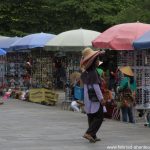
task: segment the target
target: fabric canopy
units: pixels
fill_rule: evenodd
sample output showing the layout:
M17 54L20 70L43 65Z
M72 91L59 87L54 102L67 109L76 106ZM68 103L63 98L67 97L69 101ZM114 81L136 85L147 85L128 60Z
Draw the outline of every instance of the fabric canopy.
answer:
M92 47L92 43L91 43L93 39L95 39L100 33L95 31L83 29L78 29L76 30L71 30L64 32L63 32L59 34L54 38L46 43L45 45L45 49L48 50L55 50L72 51L79 51L83 50L84 47Z
M10 46L10 49L13 50L23 50L35 48L40 47L44 47L45 43L55 37L55 35L53 34L41 33L37 33L35 34L31 34L23 37L19 40L18 40Z
M9 37L7 38L0 39L0 48L5 49L7 51L8 51L11 45L12 44L18 40L22 38L16 37Z
M146 24L137 22L135 23L127 23L116 25L108 29L99 35L96 39L92 41L93 46L97 48L111 49L114 50L134 50L133 43L133 41L140 37L142 35L146 32L150 30L150 24Z
M150 49L150 31L147 32L143 35L137 39L133 42L133 47L136 49Z
M6 51L0 48L0 56L7 54L6 53Z

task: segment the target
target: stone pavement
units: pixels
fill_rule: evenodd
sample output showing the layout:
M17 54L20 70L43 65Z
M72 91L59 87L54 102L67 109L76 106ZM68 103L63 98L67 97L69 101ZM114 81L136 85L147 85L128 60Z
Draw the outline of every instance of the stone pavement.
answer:
M46 106L23 101L10 99L2 105L0 105L0 150L100 150L115 149L119 150L130 149L150 149L150 128L144 126L140 124L136 124L136 125L119 122L111 120L105 120L102 125L101 129L98 133L98 136L101 137L102 141L93 144L82 138L82 134L83 135L87 127L87 119L85 114L62 110L60 108L60 103L56 106ZM115 147L109 147L113 145Z

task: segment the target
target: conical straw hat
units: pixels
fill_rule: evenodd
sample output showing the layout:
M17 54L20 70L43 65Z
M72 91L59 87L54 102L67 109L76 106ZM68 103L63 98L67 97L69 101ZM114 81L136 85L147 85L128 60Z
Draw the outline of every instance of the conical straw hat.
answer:
M124 67L120 67L119 70L124 74L130 76L134 76L134 74L130 66L126 66Z

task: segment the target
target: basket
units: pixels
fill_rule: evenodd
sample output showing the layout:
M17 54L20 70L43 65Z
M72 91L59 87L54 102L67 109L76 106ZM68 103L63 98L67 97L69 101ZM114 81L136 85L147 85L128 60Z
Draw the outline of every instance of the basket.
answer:
M83 100L84 98L84 89L82 87L76 86L74 88L74 98L79 100Z

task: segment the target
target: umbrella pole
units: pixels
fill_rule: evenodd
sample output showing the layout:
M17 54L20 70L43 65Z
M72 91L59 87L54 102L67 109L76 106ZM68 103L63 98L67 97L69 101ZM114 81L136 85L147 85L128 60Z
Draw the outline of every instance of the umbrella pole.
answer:
M43 88L42 81L42 75L43 77L42 72L42 49L40 47L40 63L41 61L40 66L40 77L41 75L40 80L41 83L40 83L42 86Z

